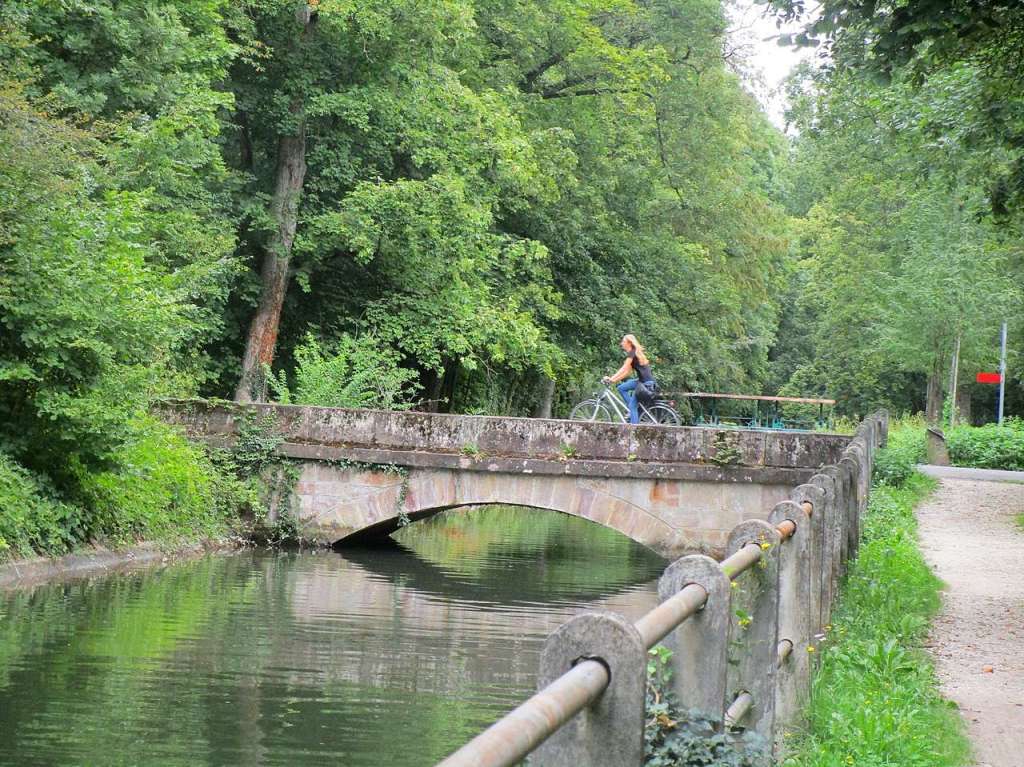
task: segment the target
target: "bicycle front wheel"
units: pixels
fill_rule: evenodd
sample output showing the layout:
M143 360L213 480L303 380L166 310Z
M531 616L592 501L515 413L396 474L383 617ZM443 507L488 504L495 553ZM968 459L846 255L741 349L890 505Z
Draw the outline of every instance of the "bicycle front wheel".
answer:
M676 411L667 405L656 404L646 410L642 415L642 421L662 425L678 426L682 423L680 417Z
M595 421L608 422L613 420L612 414L606 404L599 399L587 399L576 405L570 413L570 420L591 421Z

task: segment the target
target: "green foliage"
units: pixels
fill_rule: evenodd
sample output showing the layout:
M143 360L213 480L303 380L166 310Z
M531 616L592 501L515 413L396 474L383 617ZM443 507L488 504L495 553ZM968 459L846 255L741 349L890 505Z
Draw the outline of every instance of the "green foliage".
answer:
M211 457L222 475L232 478L233 485L238 489L235 505L247 524L247 532L257 541L272 546L299 541L299 531L291 507L295 485L299 479L300 469L297 463L277 455L276 450L283 440L272 413L260 417L252 411L245 411L238 418L237 433L234 443L229 449L214 450Z
M460 448L460 453L465 456L473 458L479 458L483 456L483 453L475 443L467 443Z
M567 443L562 443L559 448L560 455L563 460L570 460L579 456L579 450L575 445Z
M962 723L954 709L940 696L933 666L922 646L932 617L940 606L939 584L917 548L913 507L933 490L935 481L916 473L900 486L875 485L870 499L861 547L844 584L815 680L808 709L809 727L789 744L789 754L782 764L792 767L833 767L837 765L898 765L910 767L959 767L966 763L969 750Z
M791 122L799 130L787 195L790 211L798 217L799 259L791 292L797 307L790 328L811 329L783 339L773 354L776 379L787 393L818 392L837 398L842 413L864 413L881 404L897 412L926 410L930 421L940 421L953 350L960 340L960 388L972 387L964 381L973 371L992 369L998 354L998 324L1010 318L1010 349L1017 348L1024 265L1018 245L1024 216L1024 153L1018 138L1024 125L1024 104L1017 85L1021 72L1024 15L1017 4L960 3L955 0L923 0L895 5L857 0L826 0L806 22L803 44L815 40L829 45L829 66L805 68L790 81ZM782 15L800 15L806 6L801 0L768 0Z
M1024 418L1005 418L1003 426L992 423L981 427L959 426L952 429L946 435L950 458L953 465L978 468L1024 471Z
M290 391L284 376L267 375L271 389L281 402L331 407L366 408L401 410L411 408L418 387L415 372L400 366L400 356L396 351L383 345L378 336L364 335L358 338L345 335L325 350L313 336L308 336L303 344L295 350L295 392Z
M6 3L0 11L0 340L0 443L14 498L5 498L0 515L17 520L20 535L2 534L18 552L62 553L84 541L191 537L225 529L231 491L203 454L143 415L155 396L191 394L207 368L199 345L222 325L220 313L234 267L230 218L226 218L228 174L215 141L219 128L216 115L230 100L209 87L211 78L222 75L230 47L214 1L175 4L127 3L62 4Z
M35 553L50 554L62 554L85 535L83 528L85 522L81 509L54 499L53 493L42 487L39 481L5 454L0 452L0 560L10 557L27 557Z
M718 465L723 466L739 463L742 458L742 452L739 446L738 435L730 434L724 431L719 431L712 442L712 447L715 453L709 458L712 462Z
M900 419L892 419L890 423L887 446L875 454L873 473L873 482L893 487L903 486L915 473L917 464L925 462L926 456L925 425L921 417L905 417Z
M695 712L684 712L676 700L669 684L671 677L671 652L660 644L649 651L645 704L644 767L767 767L770 762L764 740L751 731L730 735L722 734L720 725Z
M131 436L109 459L113 468L99 472L82 470L79 482L84 506L90 510L88 534L78 539L101 538L115 544L144 540L173 541L222 537L235 529L239 507L249 499L244 486L217 468L203 448L193 444L172 428L147 417L130 423Z
M235 471L243 475L257 475L276 461L275 450L285 439L276 430L277 425L272 413L260 418L251 412L247 412L239 419L236 440L228 454Z

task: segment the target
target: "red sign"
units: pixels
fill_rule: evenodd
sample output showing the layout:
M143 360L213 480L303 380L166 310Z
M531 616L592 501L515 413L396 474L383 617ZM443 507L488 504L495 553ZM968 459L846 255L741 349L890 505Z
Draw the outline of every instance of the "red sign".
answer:
M1001 382L1001 375L998 373L991 373L983 372L976 375L976 383L993 384L997 384Z

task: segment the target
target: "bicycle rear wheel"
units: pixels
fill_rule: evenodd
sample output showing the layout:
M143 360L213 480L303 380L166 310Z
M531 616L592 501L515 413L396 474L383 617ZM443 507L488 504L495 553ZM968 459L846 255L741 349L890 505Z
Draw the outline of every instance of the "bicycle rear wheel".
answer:
M574 407L570 414L570 420L610 422L609 421L615 420L608 406L600 399L593 398L582 401Z
M660 404L655 404L641 413L641 422L652 423L663 425L679 426L682 423L680 417L674 409L666 405Z

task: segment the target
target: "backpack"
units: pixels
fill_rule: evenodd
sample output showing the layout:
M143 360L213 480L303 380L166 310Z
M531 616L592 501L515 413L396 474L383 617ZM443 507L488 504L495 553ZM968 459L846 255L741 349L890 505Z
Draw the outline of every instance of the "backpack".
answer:
M654 380L647 382L638 382L636 389L636 395L638 402L642 404L647 408L654 404L657 391L657 384Z

